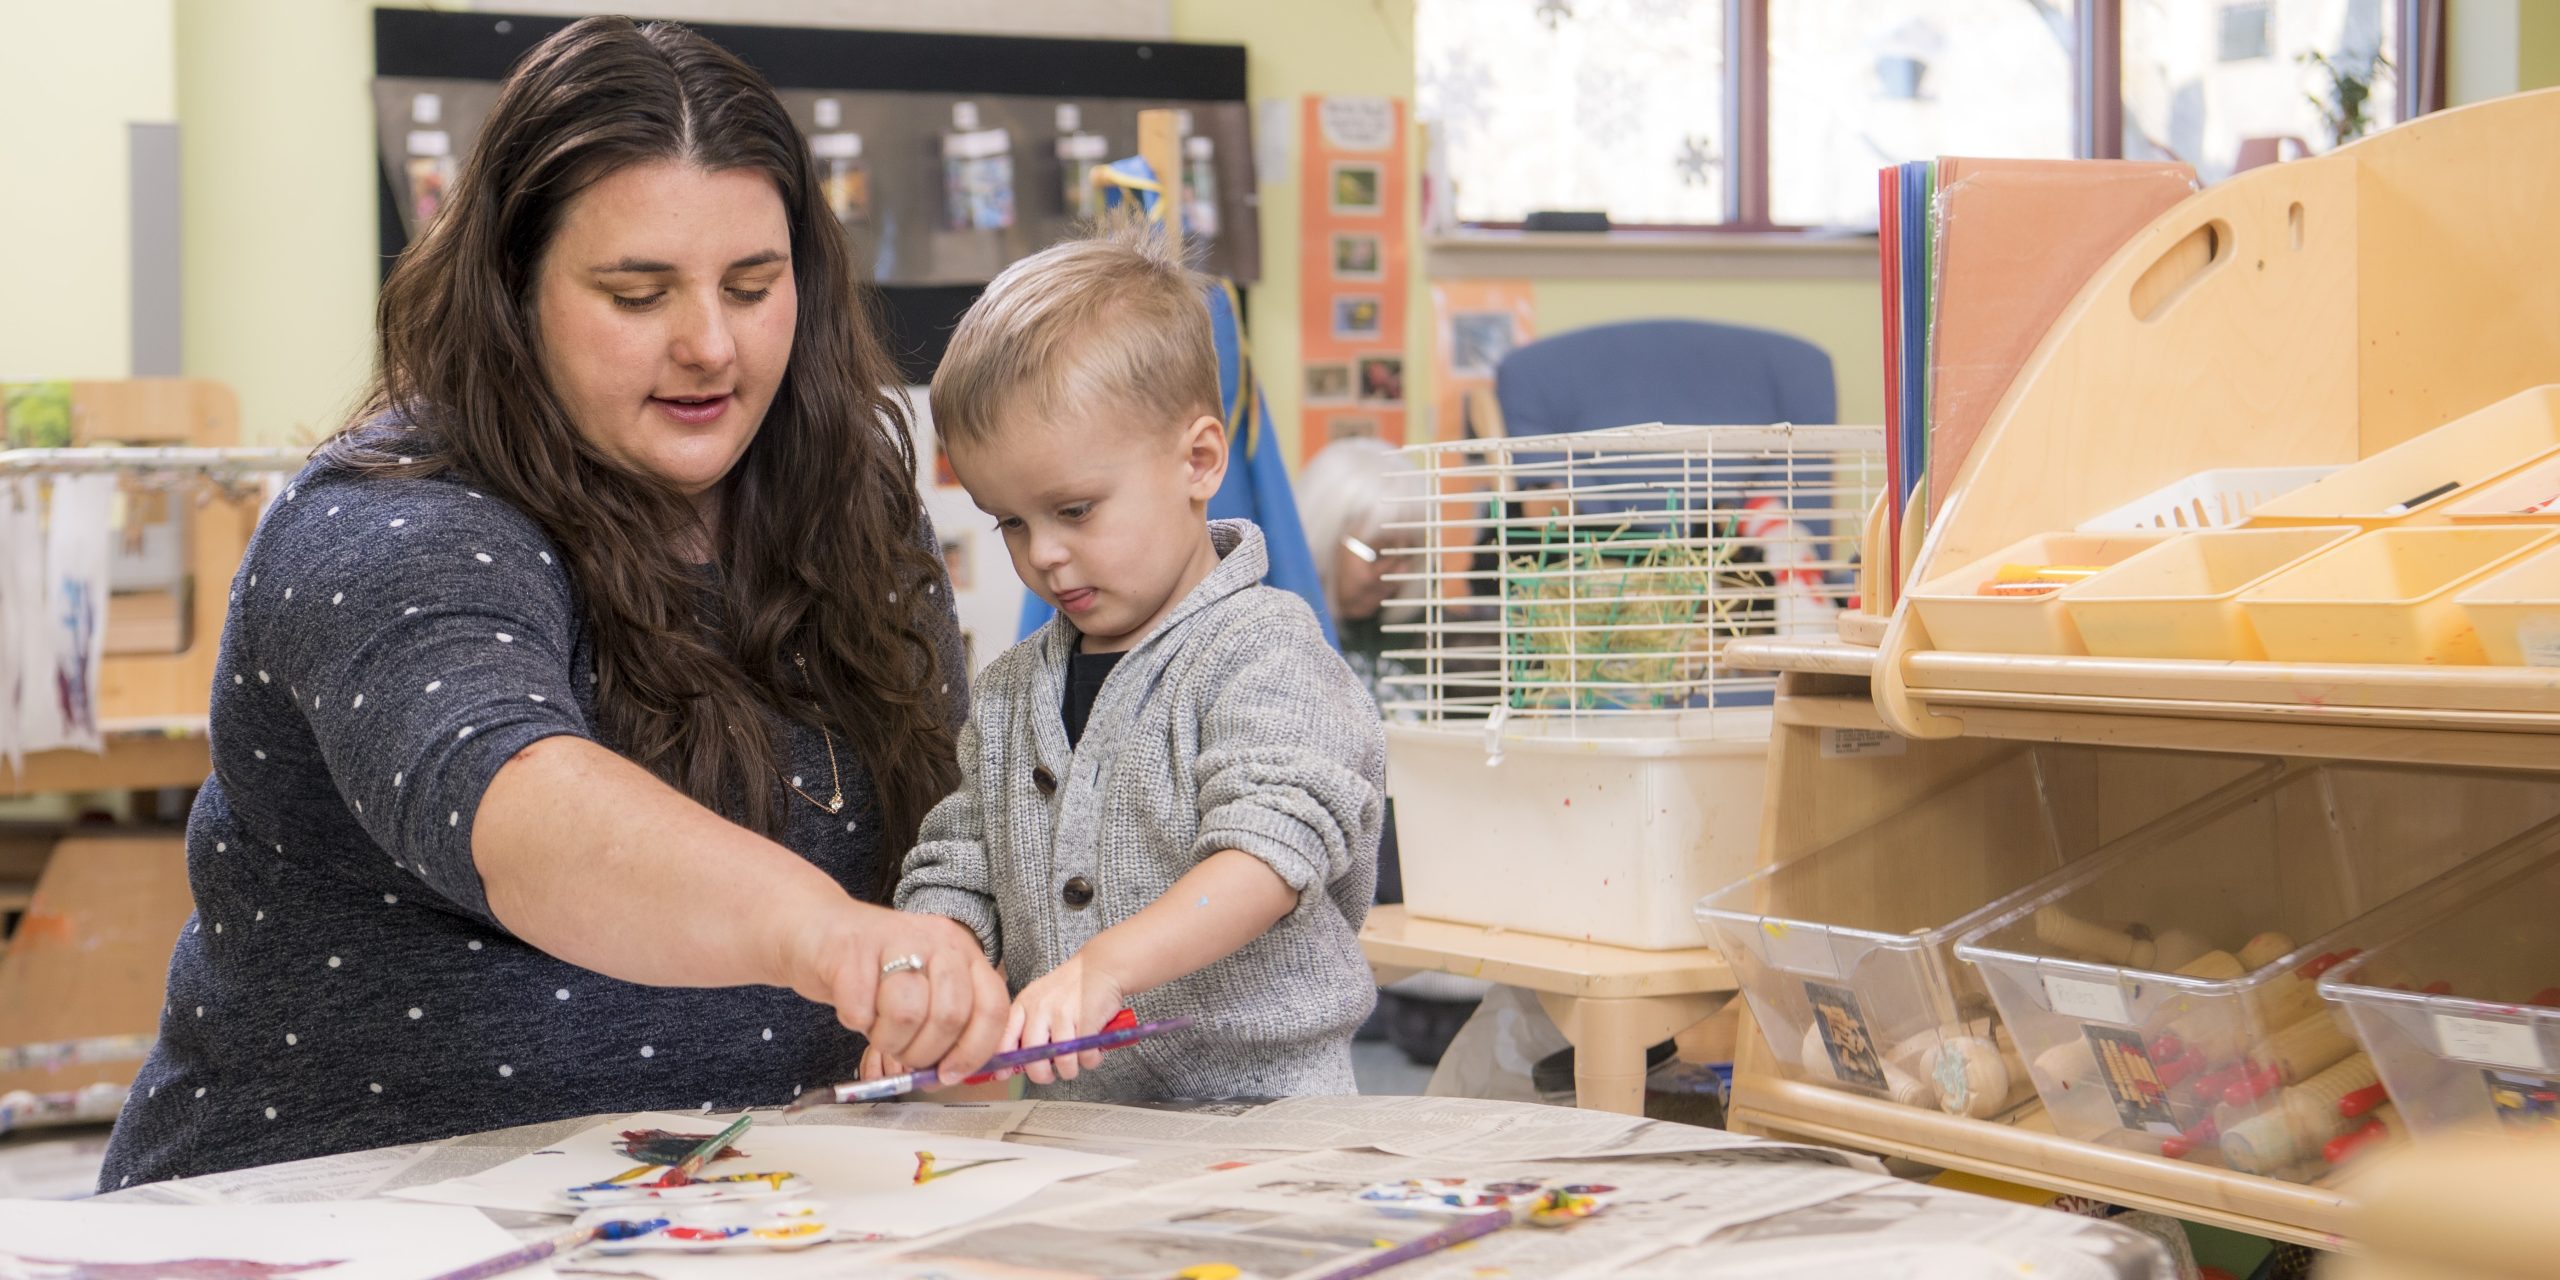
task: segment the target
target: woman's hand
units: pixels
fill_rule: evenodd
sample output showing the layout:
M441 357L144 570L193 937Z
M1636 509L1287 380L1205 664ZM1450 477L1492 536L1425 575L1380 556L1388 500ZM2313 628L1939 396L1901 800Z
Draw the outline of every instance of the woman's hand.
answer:
M867 1045L860 1064L859 1079L864 1082L908 1074L908 1068L896 1060L885 1055L876 1045Z
M874 1054L887 1063L933 1065L947 1079L974 1074L995 1051L1006 1029L1006 989L969 929L943 917L902 912L841 900L786 937L783 967L792 988L809 999L834 1006L844 1027L867 1035L866 1076ZM883 965L909 955L922 960L921 970L884 974Z
M1078 955L1026 986L1013 1005L1003 1037L1002 1050L1045 1045L1098 1033L1126 1003L1121 982ZM1020 1069L1034 1084L1076 1079L1080 1069L1100 1066L1102 1050L1086 1050L1079 1054L1027 1064Z

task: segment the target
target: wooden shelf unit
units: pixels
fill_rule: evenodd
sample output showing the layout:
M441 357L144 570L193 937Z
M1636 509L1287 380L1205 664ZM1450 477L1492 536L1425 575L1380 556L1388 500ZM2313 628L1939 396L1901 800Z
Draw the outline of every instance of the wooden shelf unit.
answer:
M2530 386L2555 381L2560 344L2560 240L2548 235L2548 210L2560 207L2560 170L2528 160L2560 144L2560 91L2541 91L2436 114L2318 158L2255 169L2195 195L2148 226L2094 275L2019 372L1916 549L1905 543L1905 582L1922 582L2032 535L2059 531L2207 468L2352 462ZM1907 605L1878 629L1863 615L1842 642L1746 641L1727 648L1732 666L1780 671L1761 856L1767 866L1808 848L1874 785L1912 785L1932 767L1928 740L1965 738L2560 773L2560 670L2149 661L1940 652ZM1781 1077L1764 1039L1747 1030L1738 1054L1733 1127L1887 1153L2325 1248L2354 1236L2353 1175L2310 1187L2066 1139L2052 1132L2035 1103L1988 1122L1920 1111ZM1822 734L1884 728L1906 737L1907 758L1826 759ZM1869 520L1867 563L1882 563L1883 520ZM1913 839L1962 839L1963 832L1914 831Z

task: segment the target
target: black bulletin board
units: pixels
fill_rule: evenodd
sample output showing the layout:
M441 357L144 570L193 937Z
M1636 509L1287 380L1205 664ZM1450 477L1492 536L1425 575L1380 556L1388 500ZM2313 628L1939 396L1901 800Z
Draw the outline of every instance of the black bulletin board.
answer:
M1259 250L1243 46L1158 42L977 36L697 23L688 25L747 61L775 85L805 132L812 129L811 105L824 96L862 118L866 152L882 167L872 184L884 192L882 227L853 229L859 261L874 265L889 341L911 381L927 381L954 324L995 269L1064 235L1073 221L1055 201L1060 171L1050 120L1057 104L1077 104L1115 157L1135 153L1131 123L1140 107L1179 106L1191 112L1193 133L1215 144L1218 234L1194 246L1209 270L1249 284L1258 272ZM397 142L411 123L392 112L418 89L434 90L456 108L438 127L452 131L455 148L465 150L509 68L536 44L576 20L569 17L379 9L374 13L377 106L384 145L378 171L379 236L384 272L409 242L409 214ZM1009 229L955 231L919 221L927 184L939 209L940 139L960 99L1012 132L1019 214Z

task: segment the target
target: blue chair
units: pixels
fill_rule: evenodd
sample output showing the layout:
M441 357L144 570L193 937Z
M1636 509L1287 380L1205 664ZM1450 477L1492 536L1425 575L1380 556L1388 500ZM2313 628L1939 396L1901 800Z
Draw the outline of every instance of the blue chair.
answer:
M1811 342L1763 329L1693 320L1646 320L1595 326L1540 339L1510 352L1497 366L1495 394L1504 433L1512 437L1573 432L1657 421L1692 424L1835 423L1836 395L1831 357Z

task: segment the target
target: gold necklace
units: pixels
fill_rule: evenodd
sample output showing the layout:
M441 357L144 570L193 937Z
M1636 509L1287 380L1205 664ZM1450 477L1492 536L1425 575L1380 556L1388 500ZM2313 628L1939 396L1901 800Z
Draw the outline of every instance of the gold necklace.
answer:
M782 777L788 788L812 805L829 814L839 814L845 805L837 759L829 731L821 724L821 731L830 766L831 780L831 794L827 800L821 801L799 786L797 778L786 775L777 767L777 776ZM794 660L806 684L807 672L804 656L795 651Z

